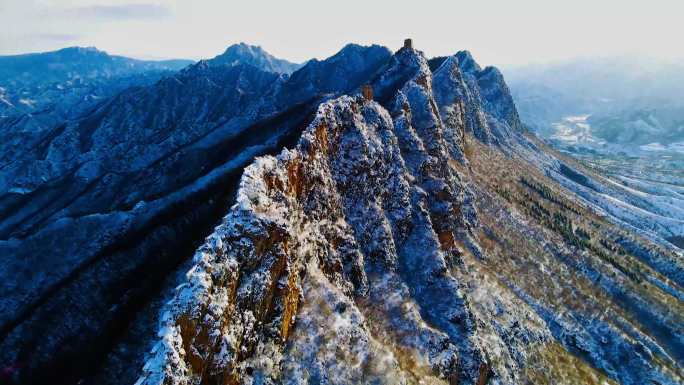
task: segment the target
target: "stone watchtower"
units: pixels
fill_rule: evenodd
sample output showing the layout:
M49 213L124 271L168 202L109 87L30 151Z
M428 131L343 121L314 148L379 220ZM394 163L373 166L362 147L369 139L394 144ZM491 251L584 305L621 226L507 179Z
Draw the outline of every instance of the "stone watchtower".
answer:
M372 101L373 99L373 89L371 85L367 84L366 84L362 86L361 91L363 98L368 101Z
M412 49L413 47L412 39L410 38L408 38L404 40L404 45L403 47L408 49Z

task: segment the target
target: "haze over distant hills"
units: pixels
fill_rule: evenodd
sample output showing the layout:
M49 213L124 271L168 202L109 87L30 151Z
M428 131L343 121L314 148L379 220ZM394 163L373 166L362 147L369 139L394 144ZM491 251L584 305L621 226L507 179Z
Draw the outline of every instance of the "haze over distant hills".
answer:
M108 54L93 47L69 47L51 52L4 56L0 56L0 117L11 117L18 118L27 113L37 113L43 121L50 124L56 119L73 116L86 110L97 102L130 86L149 84L192 63L188 60L146 61Z
M666 189L684 185L684 62L659 60L638 56L587 59L551 64L509 69L506 74L523 123L558 149L580 160L587 166L614 177L626 186L636 183L654 193L654 200Z
M656 142L664 145L684 141L684 62L659 60L637 56L587 59L507 69L506 75L523 121L542 136L551 137L558 133L553 124L562 122L564 118L571 116L589 116L592 137L611 143L637 146ZM578 141L590 142L586 132L578 132Z
M176 71L193 62L188 60L173 60L153 61L141 60L109 54L94 47L68 47L53 52L35 53L18 55L0 56L0 86L7 87L14 87L27 86L40 83L62 82L76 79L105 78L133 74L153 70Z

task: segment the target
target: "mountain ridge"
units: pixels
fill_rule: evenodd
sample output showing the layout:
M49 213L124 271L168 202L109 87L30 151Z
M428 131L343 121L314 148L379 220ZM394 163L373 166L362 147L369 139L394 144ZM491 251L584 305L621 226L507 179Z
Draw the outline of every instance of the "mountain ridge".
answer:
M420 383L540 383L641 384L646 377L662 383L676 383L680 375L669 371L680 353L681 343L663 336L676 333L676 323L667 315L682 294L679 285L667 286L668 278L655 278L673 298L649 307L650 294L635 289L646 272L672 264L671 278L682 275L682 256L655 245L651 256L642 255L645 239L625 237L609 219L598 217L572 190L572 183L601 184L578 167L549 154L523 129L507 87L498 69L481 68L464 53L442 61L433 74L426 57L409 46L398 50L368 86L378 103L356 93L323 103L295 147L278 155L259 158L244 171L235 205L194 256L194 265L161 315L159 339L150 352L138 384L179 384L199 382L248 383ZM583 298L579 303L536 290L534 278L527 284L516 280L520 267L488 270L519 262L529 269L532 263L542 267L534 272L546 290L564 289ZM553 238L553 250L515 248L515 257L506 250L530 235L541 245ZM614 320L594 320L584 306L608 308ZM663 367L650 361L654 353L667 359ZM582 219L587 216L602 232L593 232ZM619 357L623 353L632 357L627 368ZM636 331L627 323L640 322L645 331ZM637 322L631 314L649 313ZM626 301L622 286L631 288ZM554 313L547 305L565 309Z
M30 378L42 365L60 371L67 378L85 370L78 361L70 361L71 355L86 351L86 356L100 359L135 309L157 294L155 286L189 256L183 250L194 246L224 213L222 206L229 200L241 168L255 155L271 152L301 130L301 126L324 95L340 91L333 87L355 88L365 80L361 74L376 72L372 67L383 62L384 51L373 51L363 65L346 65L346 60L322 61L313 67L327 68L337 74L335 83L319 85L322 73L314 71L290 78L248 65L211 67L194 65L147 86L130 88L98 105L92 112L41 132L32 140L19 136L4 144L2 182L3 239L0 244L4 267L0 272L8 279L2 287L2 329L3 362L24 362L21 379L40 382L40 378ZM102 301L114 310L94 318ZM27 343L42 352L25 358ZM88 323L91 328L74 335L77 326ZM296 86L298 82L312 85L303 90ZM35 275L15 274L35 269ZM15 150L21 157L7 156ZM84 312L93 316L75 316ZM59 343L71 339L71 344ZM150 264L156 265L152 274Z

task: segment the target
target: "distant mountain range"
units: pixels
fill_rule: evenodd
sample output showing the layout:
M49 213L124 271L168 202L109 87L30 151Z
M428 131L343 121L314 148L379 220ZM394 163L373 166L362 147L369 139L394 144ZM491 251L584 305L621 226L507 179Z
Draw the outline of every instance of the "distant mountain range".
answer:
M0 117L16 117L26 113L56 112L60 118L73 117L105 98L111 96L128 87L151 84L163 77L186 67L195 62L188 60L165 60L159 61L141 60L109 54L92 47L70 47L51 52L4 56L0 56ZM240 43L229 46L224 53L206 61L210 66L220 66L250 65L267 72L290 74L302 66L272 56L260 47Z
M163 76L189 65L192 61L184 60L146 61L111 55L92 47L71 47L51 52L6 56L0 56L0 119L9 117L16 118L28 113L43 115L40 119L52 124L56 120L77 115L103 99L131 86L150 84Z
M508 69L506 74L523 121L529 126L544 137L551 137L558 133L554 125L569 116L588 116L592 135L609 143L634 146L652 143L666 144L684 141L684 62L664 62L637 56L581 60Z
M587 121L593 128L594 135L610 143L641 146L656 143L663 145L669 145L679 142L684 146L684 102L677 106L678 99L660 106L646 107L636 106L611 113L598 113L590 116Z
M258 46L254 46L242 43L229 46L224 53L206 61L211 65L230 65L247 64L269 72L290 74L303 66L303 64L296 64L273 56Z
M0 56L0 87L23 87L36 84L59 83L77 79L108 78L150 71L176 71L193 62L186 60L145 61L121 56L111 55L94 47L70 47L51 52L4 56Z

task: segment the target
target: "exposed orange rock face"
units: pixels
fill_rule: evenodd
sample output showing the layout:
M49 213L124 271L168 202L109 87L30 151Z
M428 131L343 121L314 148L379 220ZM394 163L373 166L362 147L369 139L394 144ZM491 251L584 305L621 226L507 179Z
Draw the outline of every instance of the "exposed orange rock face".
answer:
M373 89L371 85L366 85L362 86L362 96L368 101L372 101L373 99Z
M324 154L328 154L328 143L329 145L328 136L328 127L326 123L322 123L316 127L315 132L315 136L318 147L311 146L311 150L310 155L312 155L312 152L317 148L321 150Z
M302 194L305 188L305 182L302 178L302 163L298 161L292 161L287 167L289 192L294 195L295 198L299 198Z
M486 363L482 363L479 368L479 376L476 385L485 385L489 382L490 374L490 367Z
M283 341L287 340L291 328L294 324L301 293L298 283L298 275L294 274L289 275L286 288L284 291L283 296L284 307L282 319L281 334Z
M443 251L447 251L451 249L455 246L455 240L452 232L447 231L443 231L443 232L438 233L439 240Z
M419 76L415 81L417 84L426 89L429 87L430 87L429 80L427 74L422 74L424 75Z

